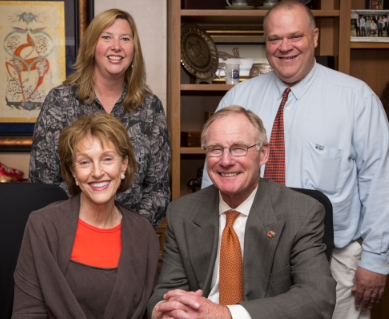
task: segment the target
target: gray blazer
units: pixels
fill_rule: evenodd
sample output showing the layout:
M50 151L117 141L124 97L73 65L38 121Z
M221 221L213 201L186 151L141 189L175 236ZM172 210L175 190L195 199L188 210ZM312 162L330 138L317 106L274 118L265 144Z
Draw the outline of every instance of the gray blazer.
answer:
M260 318L331 318L335 304L335 291L336 283L331 275L329 265L324 253L325 246L322 242L324 227L323 220L325 213L323 206L311 198L291 190L284 186L265 179L261 179L246 225L243 263L244 301L240 303L250 314L253 319ZM157 285L147 306L149 319L156 304L163 299L163 294L172 289L182 289L188 291L203 290L203 296L207 297L210 293L213 270L218 250L219 222L219 193L214 185L200 191L173 201L168 207L166 236L161 271ZM273 231L276 235L271 238L267 235L268 231Z

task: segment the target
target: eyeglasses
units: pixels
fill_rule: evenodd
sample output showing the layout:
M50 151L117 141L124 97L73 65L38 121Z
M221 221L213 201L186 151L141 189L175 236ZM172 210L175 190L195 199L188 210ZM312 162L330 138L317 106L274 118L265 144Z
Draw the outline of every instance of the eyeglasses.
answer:
M239 144L235 144L230 147L225 147L224 149L221 145L216 145L208 146L204 148L206 155L210 157L218 157L222 156L223 153L225 148L229 149L230 154L235 157L240 157L245 156L248 152L249 149L255 146L260 143L257 143L253 145L248 147L249 146Z

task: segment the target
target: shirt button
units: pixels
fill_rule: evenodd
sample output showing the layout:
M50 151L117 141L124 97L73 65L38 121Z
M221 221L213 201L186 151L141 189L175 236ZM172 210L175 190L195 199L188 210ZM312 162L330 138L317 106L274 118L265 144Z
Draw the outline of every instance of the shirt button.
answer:
M286 107L286 110L289 111L290 107Z

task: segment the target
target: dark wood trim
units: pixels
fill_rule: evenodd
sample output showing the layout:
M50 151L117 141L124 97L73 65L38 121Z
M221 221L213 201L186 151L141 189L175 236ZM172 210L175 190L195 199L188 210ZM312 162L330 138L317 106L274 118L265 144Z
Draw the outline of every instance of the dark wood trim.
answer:
M0 152L27 152L31 151L32 140L32 136L0 136Z

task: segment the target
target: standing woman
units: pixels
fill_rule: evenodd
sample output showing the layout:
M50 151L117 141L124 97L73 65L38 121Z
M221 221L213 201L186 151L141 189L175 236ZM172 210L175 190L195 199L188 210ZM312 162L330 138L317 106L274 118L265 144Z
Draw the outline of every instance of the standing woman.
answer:
M78 118L97 111L103 111L119 119L126 129L132 143L138 167L132 187L124 193L118 194L116 200L120 203L147 217L154 228L158 226L165 212L170 196L168 169L170 158L170 143L164 111L160 100L152 94L146 84L146 72L136 25L130 13L117 9L111 9L101 13L93 19L86 31L79 50L73 73L62 85L51 90L47 96L37 121L34 132L29 175L30 182L35 183L58 184L67 191L67 187L61 175L58 151L58 140L60 132Z
M374 38L376 36L377 32L377 25L374 20L374 18L371 22L370 27L370 31L372 35L373 33Z

